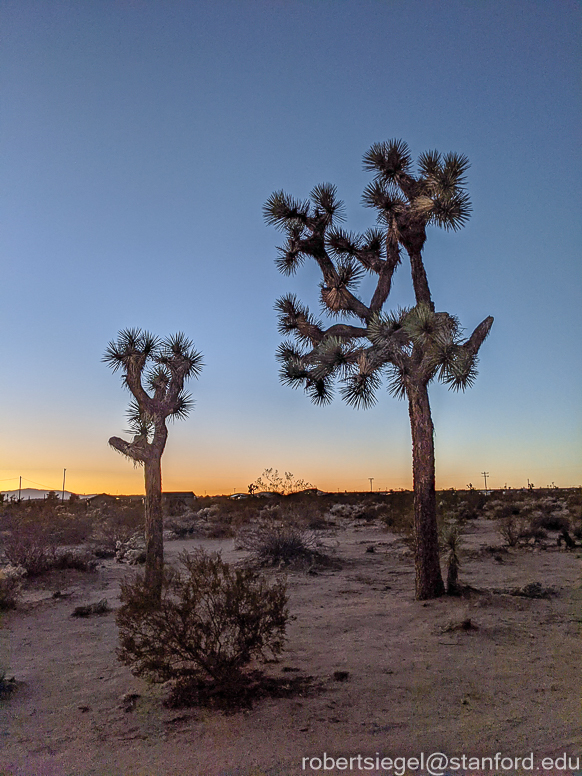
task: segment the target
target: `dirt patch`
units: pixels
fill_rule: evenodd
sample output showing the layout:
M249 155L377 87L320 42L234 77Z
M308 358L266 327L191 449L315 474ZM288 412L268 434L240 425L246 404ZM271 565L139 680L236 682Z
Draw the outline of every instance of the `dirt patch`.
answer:
M22 608L4 615L0 632L0 657L18 686L0 701L0 773L17 776L297 776L304 756L414 756L423 751L488 756L496 754L550 756L581 753L580 683L582 600L579 554L562 548L500 550L500 539L488 520L473 520L461 544L460 580L465 595L426 602L414 601L414 571L410 551L398 536L387 533L378 523L338 525L324 537L338 561L336 567L297 571L268 571L275 578L286 575L293 619L288 628L288 645L279 662L259 667L247 690L253 697L228 714L217 701L175 709L163 705L169 689L140 681L116 660L117 634L114 612L118 605L119 580L131 570L107 558L92 575L68 569L28 588ZM168 559L196 546L222 551L224 559L236 562L244 557L231 540L190 540L167 542ZM107 602L101 616L71 618L73 609L96 602ZM513 590L549 591L551 596L512 595ZM331 776L347 771L327 769Z

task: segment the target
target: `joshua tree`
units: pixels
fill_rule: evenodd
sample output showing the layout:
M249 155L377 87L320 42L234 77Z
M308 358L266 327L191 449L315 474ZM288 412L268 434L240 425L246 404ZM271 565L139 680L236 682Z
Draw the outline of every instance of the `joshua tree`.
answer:
M146 497L145 501L146 583L154 596L160 598L163 574L163 524L162 501L161 460L168 434L166 419L184 419L193 406L193 399L182 390L186 379L199 376L203 365L201 354L195 351L190 340L180 333L162 340L139 329L127 329L119 332L117 340L109 343L103 359L114 371L122 369L124 386L134 395L128 410L129 432L135 435L130 443L116 436L109 439L109 444L116 450L144 467Z
M282 382L293 387L302 385L315 404L331 401L333 379L339 379L341 397L354 408L374 405L382 374L388 378L388 389L395 397L408 399L413 456L416 595L419 600L443 595L444 586L440 570L436 516L433 427L427 387L435 377L456 390L472 385L476 375L477 353L494 320L487 317L466 340L457 318L445 312L435 312L422 257L427 227L432 224L457 231L467 221L472 207L464 187L468 160L462 155L429 151L419 157L417 174L413 173L409 148L403 141L395 140L373 145L364 157L364 167L376 175L363 193L363 203L377 211L377 227L360 234L346 232L336 224L343 219L343 203L337 199L335 186L326 183L315 187L308 200L298 201L279 190L270 197L264 208L266 222L282 230L287 238L276 263L283 274L293 274L308 256L316 260L322 273L321 296L322 308L329 317L344 319L325 328L293 294L280 298L277 303L280 333L294 335L296 342L284 341L278 349ZM393 275L400 262L402 248L409 258L416 306L387 314L382 311L390 292ZM353 293L362 275L367 272L377 276L376 289L367 305Z

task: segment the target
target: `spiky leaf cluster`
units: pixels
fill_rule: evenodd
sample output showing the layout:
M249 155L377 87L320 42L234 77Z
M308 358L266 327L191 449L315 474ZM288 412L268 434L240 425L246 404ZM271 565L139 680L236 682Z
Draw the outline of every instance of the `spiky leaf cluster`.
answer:
M185 380L199 375L203 366L201 354L195 350L191 341L182 332L162 339L139 329L125 329L119 333L117 339L110 342L102 359L115 371L122 370L124 386L131 392L132 397L127 414L129 428L126 432L134 435L133 442L129 443L114 437L109 441L115 448L129 457L141 463L147 458L148 448L158 440L160 445L165 443L165 422L167 418L174 420L186 418L194 404L192 397L183 390Z
M283 274L292 274L309 256L317 262L323 275L319 294L323 311L331 318L354 316L360 319L359 325L341 321L326 328L293 294L281 298L276 304L280 333L295 338L282 344L277 352L282 383L294 387L302 386L316 404L331 401L335 382L339 382L342 399L356 407L373 405L382 377L386 378L389 392L402 399L410 390L436 379L456 390L471 386L476 375L477 353L493 322L488 317L465 342L457 318L435 312L421 256L428 224L456 230L465 223L472 209L464 187L469 163L464 155L429 151L420 155L415 175L408 145L399 139L373 145L364 156L364 167L375 175L364 191L363 203L377 211L378 227L360 234L343 229L337 222L343 219L343 208L334 186L324 184L313 189L308 200L297 200L281 191L274 193L265 205L265 219L288 236L277 263ZM416 302L415 307L386 314L382 311L390 292L393 275L401 260L401 249L409 255ZM377 274L377 285L367 306L355 294L363 273Z
M363 198L364 205L377 209L379 223L390 225L402 232L421 230L429 224L456 231L466 224L471 212L471 203L465 188L466 180L465 174L469 166L468 158L461 154L450 153L443 155L436 151L424 152L419 156L417 177L413 177L410 149L399 139L373 145L364 158L364 167L375 174L374 181L366 188Z
M446 313L435 313L426 305L421 304L409 309L402 309L390 315L377 315L370 322L366 330L366 344L334 336L325 336L308 352L288 342L279 347L278 356L281 366L280 376L283 382L293 387L303 386L318 403L325 403L333 398L333 383L339 381L341 397L349 404L357 408L373 406L383 376L387 379L388 391L398 398L404 398L415 386L428 385L434 378L456 390L472 386L476 375L477 351L472 340L464 340L458 320ZM492 323L488 318L486 332Z

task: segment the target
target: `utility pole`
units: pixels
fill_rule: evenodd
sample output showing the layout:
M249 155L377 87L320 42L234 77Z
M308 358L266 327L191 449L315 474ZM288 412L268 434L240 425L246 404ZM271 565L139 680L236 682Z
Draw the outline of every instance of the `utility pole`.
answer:
M373 489L373 482L374 478L372 477L369 478L370 484L370 490L372 493Z
M487 494L487 477L489 476L489 472L481 472L481 473L484 477L485 487L485 491Z
M66 467L63 471L63 477L62 496L62 502L64 503L65 482L66 472Z
M22 478L20 475L19 482L19 495L18 500L20 503L21 499L21 484Z

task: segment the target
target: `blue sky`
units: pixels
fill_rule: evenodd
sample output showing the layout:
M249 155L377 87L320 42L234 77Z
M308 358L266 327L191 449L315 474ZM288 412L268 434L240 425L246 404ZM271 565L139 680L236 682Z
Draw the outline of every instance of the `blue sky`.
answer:
M290 471L324 489L368 489L371 476L375 487L411 487L408 408L382 391L376 408L357 412L337 400L327 408L313 407L304 394L279 385L274 354L279 340L273 303L290 291L317 309L318 271L307 263L293 279L278 274L274 262L281 236L262 221L262 204L275 189L304 198L317 182L334 182L346 206L348 228L358 230L373 226L374 214L359 203L369 175L362 170L362 156L373 142L402 137L416 158L425 149L466 153L473 216L457 234L431 228L423 256L437 309L457 314L469 332L489 314L496 322L482 350L476 387L461 396L435 385L431 392L437 454L437 487L462 487L489 470L491 486L581 484L581 308L580 5L575 2L380 0L256 0L39 2L0 0L4 38L1 72L3 175L1 249L2 273L0 403L1 419L0 488L13 488L18 477L57 488L67 467L67 488L81 492L142 490L142 473L107 447L107 438L124 430L127 394L100 359L108 341L122 328L138 325L162 336L182 329L204 354L205 370L191 387L197 406L189 419L172 427L163 463L165 488L211 493L241 491L267 467ZM402 264L389 307L412 303L410 276Z

